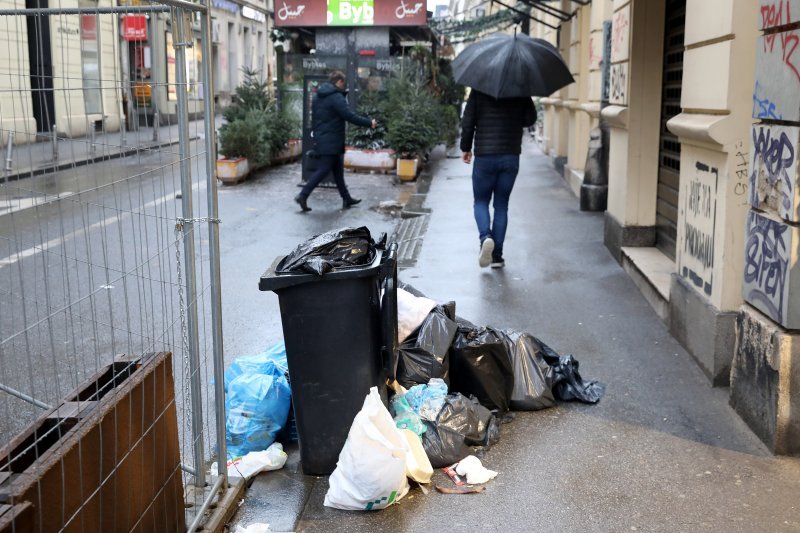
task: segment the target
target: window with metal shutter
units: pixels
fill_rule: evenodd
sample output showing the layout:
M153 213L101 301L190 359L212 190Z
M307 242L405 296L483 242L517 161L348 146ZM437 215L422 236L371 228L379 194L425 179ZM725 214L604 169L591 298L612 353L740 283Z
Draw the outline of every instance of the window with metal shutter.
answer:
M656 246L665 254L674 260L678 213L678 199L680 168L680 144L677 137L666 128L667 121L681 112L680 102L681 100L686 0L667 0L666 5L662 90L661 127L659 153L659 169L656 212Z

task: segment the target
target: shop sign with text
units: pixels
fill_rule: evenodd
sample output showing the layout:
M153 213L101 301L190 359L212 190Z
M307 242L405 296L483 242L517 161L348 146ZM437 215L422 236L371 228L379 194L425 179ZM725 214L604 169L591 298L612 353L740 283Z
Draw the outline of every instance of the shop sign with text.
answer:
M284 26L425 26L427 22L426 0L327 0L327 2L307 0L275 0L275 23L277 27Z

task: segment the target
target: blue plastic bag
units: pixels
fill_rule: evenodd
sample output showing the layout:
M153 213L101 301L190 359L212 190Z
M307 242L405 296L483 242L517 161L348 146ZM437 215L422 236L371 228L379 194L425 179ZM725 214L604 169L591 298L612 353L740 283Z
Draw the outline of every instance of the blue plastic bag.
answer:
M277 434L287 422L291 397L290 386L283 370L273 361L267 361L258 366L258 372L244 371L229 381L226 371L227 388L225 404L226 410L226 439L228 451L228 459L244 455L252 451L265 450L274 442ZM245 370L249 369L239 366Z
M422 419L430 421L435 421L445 402L445 399L448 393L448 387L444 380L440 378L431 378L428 384L416 385L410 388L404 396L410 406Z
M235 359L224 372L224 388L226 392L230 383L239 376L245 374L266 374L265 370L270 362L275 364L276 367L284 373L288 373L288 365L284 341L280 341L271 347L258 354L249 356L241 356Z
M391 405L394 416L395 425L400 429L407 429L412 431L419 436L426 431L426 427L418 415L410 406L404 395L399 394L395 394L391 401Z

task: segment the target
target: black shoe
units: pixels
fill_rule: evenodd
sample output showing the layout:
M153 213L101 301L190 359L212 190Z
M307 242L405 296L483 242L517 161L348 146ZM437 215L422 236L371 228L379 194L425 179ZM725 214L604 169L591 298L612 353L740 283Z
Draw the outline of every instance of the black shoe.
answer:
M312 210L307 204L307 198L304 197L300 195L297 195L294 199L295 202L301 207L302 211L306 212Z
M363 200L359 199L350 198L348 199L344 199L343 202L343 209L348 209L353 206L358 204Z

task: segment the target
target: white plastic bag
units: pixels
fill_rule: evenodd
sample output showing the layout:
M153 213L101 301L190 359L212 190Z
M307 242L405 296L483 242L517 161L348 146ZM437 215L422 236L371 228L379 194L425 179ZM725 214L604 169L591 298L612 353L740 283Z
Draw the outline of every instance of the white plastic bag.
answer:
M377 388L372 386L360 412L356 415L341 453L336 468L329 478L329 488L324 501L325 506L348 510L375 510L382 509L404 497L409 489L406 473L406 464L407 446L404 438L396 427L391 415L381 401Z
M418 297L401 288L397 288L397 295L398 325L398 342L402 343L415 329L421 325L430 312L436 305L435 301L425 297Z
M242 477L247 479L263 471L278 470L284 466L288 457L284 451L281 443L276 442L269 446L266 450L250 452L242 457L237 457L227 462L228 475L231 477ZM210 472L213 476L218 475L218 467L216 462L211 465Z
M461 460L456 466L456 473L461 476L466 476L467 483L471 485L476 484L483 484L496 477L498 473L492 470L486 469L478 458L473 455L470 455Z

